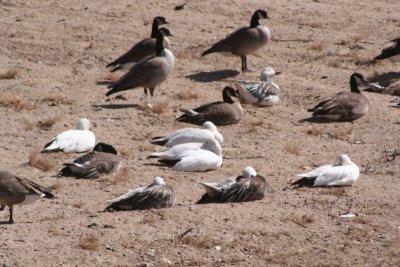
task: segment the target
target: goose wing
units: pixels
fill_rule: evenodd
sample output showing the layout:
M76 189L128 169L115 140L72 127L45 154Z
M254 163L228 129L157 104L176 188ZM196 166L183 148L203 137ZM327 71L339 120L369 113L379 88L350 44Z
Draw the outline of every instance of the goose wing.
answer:
M242 202L249 201L258 200L262 199L265 195L267 191L267 186L265 177L260 176L246 178L238 181L230 187L223 190L221 195L220 202Z

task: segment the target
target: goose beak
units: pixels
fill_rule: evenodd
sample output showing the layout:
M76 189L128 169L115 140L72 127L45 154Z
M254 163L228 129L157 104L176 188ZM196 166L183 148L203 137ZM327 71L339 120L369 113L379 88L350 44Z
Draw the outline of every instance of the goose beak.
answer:
M276 75L282 74L282 72L278 71L276 71L275 74Z

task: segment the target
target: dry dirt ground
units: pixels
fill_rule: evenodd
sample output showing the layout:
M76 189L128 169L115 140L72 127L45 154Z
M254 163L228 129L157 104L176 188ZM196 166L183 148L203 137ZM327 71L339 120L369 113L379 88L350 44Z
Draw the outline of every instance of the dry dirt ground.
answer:
M399 109L391 107L393 96L368 93L373 105L368 115L352 123L311 124L298 122L309 115L305 110L325 98L349 88L349 77L355 70L367 76L399 70L399 66L386 61L372 65L367 62L379 53L385 41L399 35L400 7L398 0L332 1L325 0L217 1L191 1L180 11L173 10L181 1L110 1L68 0L64 1L0 0L0 79L1 168L56 189L57 198L15 208L15 225L0 225L0 262L5 266L275 266L281 265L304 266L400 266L399 158L391 161L390 153L399 146ZM221 98L221 89L235 79L258 79L259 70L267 65L284 73L274 79L282 88L282 103L272 108L246 107L245 114L240 124L219 128L226 140L223 146L224 165L221 169L204 173L177 173L167 168L148 164L156 162L145 158L152 152L161 148L149 144L150 137L188 126L174 121L182 107L192 107ZM106 86L96 85L96 81L121 75L110 76L104 65L127 50L135 42L150 35L152 17L162 15L169 19L176 65L171 77L157 90L154 98L145 99L142 89L123 92L126 100L105 97ZM78 155L61 153L38 156L34 153L57 133L74 127L79 117L89 117L98 140L113 144L124 156L124 169L121 175L94 180L79 180L53 177L65 162L72 161ZM240 26L247 25L253 12L260 8L266 9L272 20L262 21L272 32L272 41L255 56L249 57L249 67L257 71L247 74L238 73L241 59L213 54L201 59L200 53L218 39ZM246 165L250 165L269 180L270 189L265 200L250 203L194 206L204 191L195 181L209 181L238 174ZM177 191L177 204L173 209L132 212L102 213L107 200L123 194L129 189L149 184L155 175L162 175ZM297 174L318 165L332 163L341 153L347 153L359 165L362 172L358 181L352 187L327 189L323 188L289 189L288 185ZM344 219L339 216L348 212L358 214L354 219ZM8 219L8 211L0 214L1 221Z

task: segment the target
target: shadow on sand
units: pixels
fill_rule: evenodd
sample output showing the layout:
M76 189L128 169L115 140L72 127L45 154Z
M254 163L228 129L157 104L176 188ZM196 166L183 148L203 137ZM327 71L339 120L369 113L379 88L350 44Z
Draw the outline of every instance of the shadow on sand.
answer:
M217 70L219 71L204 72L200 72L193 74L185 76L187 78L188 78L193 81L198 82L206 83L218 81L228 78L234 77L240 74L240 72L236 70Z

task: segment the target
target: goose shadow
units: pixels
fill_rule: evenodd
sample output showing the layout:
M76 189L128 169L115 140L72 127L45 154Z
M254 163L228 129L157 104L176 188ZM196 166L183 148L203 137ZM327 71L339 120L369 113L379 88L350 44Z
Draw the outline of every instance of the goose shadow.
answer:
M327 119L316 117L307 117L309 118L305 118L298 121L300 123L307 123L305 122L312 123L323 124L337 122L345 122L343 121L332 121Z
M96 85L111 85L115 83L115 81L105 80L98 80L97 82L96 80Z
M400 72L388 72L386 73L378 74L370 78L369 79L370 82L377 83L382 86L385 87L389 86L389 85L395 81L400 80Z
M115 110L120 109L135 108L139 109L140 107L140 105L136 104L93 104L91 105L93 108L100 109L111 109Z
M218 81L229 78L234 77L240 74L240 72L236 70L217 70L219 71L202 72L204 71L184 76L192 81L206 83Z

